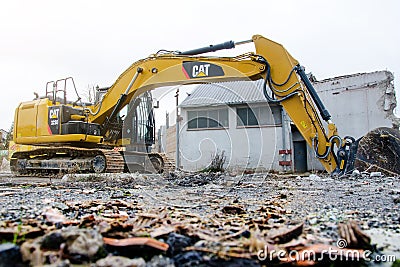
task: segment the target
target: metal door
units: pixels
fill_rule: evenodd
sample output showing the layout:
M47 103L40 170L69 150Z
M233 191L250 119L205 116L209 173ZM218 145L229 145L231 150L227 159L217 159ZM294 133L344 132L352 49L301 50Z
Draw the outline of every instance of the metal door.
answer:
M307 171L307 151L306 142L304 141L295 141L293 142L294 148L294 166L295 172L299 173L303 173Z

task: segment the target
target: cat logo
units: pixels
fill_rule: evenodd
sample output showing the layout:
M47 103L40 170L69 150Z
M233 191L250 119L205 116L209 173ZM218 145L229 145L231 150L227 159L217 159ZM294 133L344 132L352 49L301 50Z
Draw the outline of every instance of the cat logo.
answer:
M60 111L61 111L60 107L56 107L49 107L48 112L48 132L50 135L55 134L59 134L60 132L60 118L61 114Z
M194 65L192 68L192 76L196 78L199 77L207 77L209 74L208 75L210 64L203 64L201 65Z
M211 77L224 76L224 72L221 66L205 62L188 61L184 61L182 66L182 70L187 79L191 79L202 78Z
M53 119L58 119L59 115L59 111L61 110L58 109L51 109L49 110L50 118Z

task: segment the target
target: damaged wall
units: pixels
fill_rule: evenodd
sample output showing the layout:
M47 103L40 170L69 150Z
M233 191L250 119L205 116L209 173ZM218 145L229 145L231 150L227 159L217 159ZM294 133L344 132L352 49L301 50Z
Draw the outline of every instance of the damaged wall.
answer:
M332 119L338 127L340 136L351 135L357 138L361 137L371 130L375 128L384 126L389 127L399 127L400 122L393 112L397 104L393 81L394 77L392 73L388 71L377 71L377 72L357 74L333 78L315 82L314 86L324 103L332 115Z
M332 116L332 120L337 126L339 134L342 137L349 135L356 138L360 138L373 129L380 127L394 127L399 129L400 119L394 115L394 110L397 104L394 85L393 83L394 77L392 73L388 71L378 71L370 73L362 73L351 75L336 77L312 83ZM308 147L308 166L310 170L315 169L323 169L318 160L315 159L313 150Z

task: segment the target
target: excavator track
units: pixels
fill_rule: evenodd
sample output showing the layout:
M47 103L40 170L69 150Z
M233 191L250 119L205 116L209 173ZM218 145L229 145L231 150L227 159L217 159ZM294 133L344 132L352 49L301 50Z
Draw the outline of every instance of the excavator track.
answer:
M102 151L106 158L106 168L105 172L110 173L122 173L124 170L124 159L120 152L112 150L107 150L103 149L100 151Z
M122 173L124 170L124 159L120 152L109 149L66 147L45 147L28 151L16 152L12 155L10 163L11 170L18 175L26 175L47 176L51 174L60 173Z

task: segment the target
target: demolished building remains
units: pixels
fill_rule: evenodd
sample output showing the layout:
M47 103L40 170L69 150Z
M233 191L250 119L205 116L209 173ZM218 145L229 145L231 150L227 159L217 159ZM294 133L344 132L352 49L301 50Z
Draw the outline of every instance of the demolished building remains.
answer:
M224 151L226 158L225 167L230 170L279 171L293 171L302 172L310 170L323 170L322 166L314 156L314 151L306 143L294 126L280 105L268 104L262 92L263 80L253 82L247 81L230 82L215 84L202 84L195 88L180 105L182 119L180 127L180 145L181 167L185 170L200 170L206 167L210 163L213 156ZM314 81L313 84L332 116L332 120L336 123L341 136L349 135L358 138L378 127L390 127L399 129L400 119L393 113L397 104L392 72L386 71L377 71L370 73L361 73L331 78L320 81ZM170 148L163 147L161 152L166 152L169 157L175 158L175 152ZM170 131L162 137L171 139L175 133ZM249 89L254 86L256 90Z

